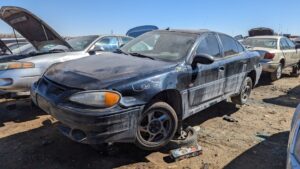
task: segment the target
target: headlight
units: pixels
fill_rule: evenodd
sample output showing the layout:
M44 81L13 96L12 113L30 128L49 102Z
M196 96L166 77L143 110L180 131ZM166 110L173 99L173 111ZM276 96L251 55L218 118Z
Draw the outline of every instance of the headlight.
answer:
M91 106L103 108L106 108L111 107L119 103L121 96L119 93L112 91L84 91L86 92L81 92L73 94L69 99L70 101L81 104Z
M20 69L33 68L35 67L34 63L28 62L8 62L6 63L1 63L0 66L0 70L4 70L15 69Z

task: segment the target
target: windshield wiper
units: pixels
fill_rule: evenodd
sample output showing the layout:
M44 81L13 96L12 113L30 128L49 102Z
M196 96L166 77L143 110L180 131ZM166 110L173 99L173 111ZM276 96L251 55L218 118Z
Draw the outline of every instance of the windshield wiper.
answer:
M115 53L128 55L129 54L120 49L117 49L113 52Z
M148 58L154 60L155 60L155 58L150 56L145 55L138 53L134 53L136 52L132 53L129 53L130 55L143 58Z

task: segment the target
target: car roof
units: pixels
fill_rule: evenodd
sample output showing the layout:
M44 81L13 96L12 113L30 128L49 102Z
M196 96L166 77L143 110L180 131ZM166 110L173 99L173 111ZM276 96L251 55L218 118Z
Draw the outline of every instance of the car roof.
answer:
M165 30L155 30L153 31L164 32L178 32L183 33L198 34L198 35L208 32L213 32L207 29L192 30L186 29L167 29Z
M284 36L272 35L267 35L265 36L257 36L249 37L249 39L262 38L269 38L272 39L270 38L274 39L278 39L283 37Z

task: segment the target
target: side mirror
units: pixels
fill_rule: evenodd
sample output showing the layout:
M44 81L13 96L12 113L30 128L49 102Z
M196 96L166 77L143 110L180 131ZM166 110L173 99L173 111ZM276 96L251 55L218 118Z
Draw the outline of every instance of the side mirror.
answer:
M97 47L88 51L88 52L90 55L94 55L97 53L95 52L104 51L104 47L100 46L102 47Z
M192 67L196 67L198 63L199 64L212 64L214 61L214 57L210 55L206 54L199 54L195 56L194 57L192 64Z

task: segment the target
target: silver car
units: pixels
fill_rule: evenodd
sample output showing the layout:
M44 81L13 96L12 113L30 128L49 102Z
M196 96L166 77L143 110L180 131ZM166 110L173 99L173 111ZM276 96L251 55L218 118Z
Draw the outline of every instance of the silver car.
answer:
M0 90L15 94L25 95L29 94L29 90L32 83L38 80L40 76L44 73L47 68L53 64L89 56L90 55L98 54L105 51L113 51L123 44L126 43L132 39L131 37L110 35L95 35L78 37L72 38L66 41L48 25L36 16L23 8L15 7L2 7L0 10L0 18L11 26L16 30L24 37L40 52L33 56L28 55L22 57L10 58L11 61L7 62L7 60L3 61L0 60Z
M300 103L297 107L292 120L291 128L288 145L287 158L287 169L300 169Z

